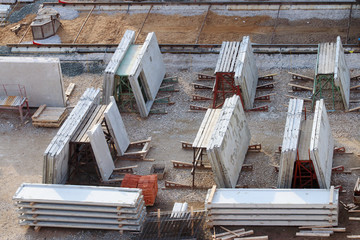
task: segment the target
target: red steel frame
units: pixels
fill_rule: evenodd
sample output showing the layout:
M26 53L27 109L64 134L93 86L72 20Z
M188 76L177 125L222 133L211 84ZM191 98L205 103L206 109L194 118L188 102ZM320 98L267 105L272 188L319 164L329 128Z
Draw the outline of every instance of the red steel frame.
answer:
M241 93L240 86L236 86L235 84L234 77L234 72L217 72L216 75L216 79L213 96L213 108L221 108L224 103L226 98L231 96L235 94L239 96L243 105L243 101ZM217 106L217 98L220 97L220 102Z
M297 151L297 159L295 162L293 179L292 184L292 188L319 188L319 186L316 174L312 160L310 158L310 151L309 154L309 160L300 160L299 158L299 154Z

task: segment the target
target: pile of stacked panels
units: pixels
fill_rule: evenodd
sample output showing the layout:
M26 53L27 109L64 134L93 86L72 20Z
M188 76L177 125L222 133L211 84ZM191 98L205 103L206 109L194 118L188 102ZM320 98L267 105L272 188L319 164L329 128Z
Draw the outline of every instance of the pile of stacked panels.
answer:
M20 225L40 227L56 227L73 228L96 229L128 231L140 232L146 217L146 210L141 189L136 189L109 187L83 186L48 184L30 184L24 183L18 189L13 198L18 209Z
M238 226L244 225L253 226L261 225L262 226L322 226L337 226L338 222L338 210L339 192L333 187L330 189L215 189L210 189L206 197L205 204L207 211L208 217L207 221L209 226L221 225Z
M11 6L9 5L0 5L0 23L4 21L5 21L5 20L7 17L11 9Z
M99 104L100 98L100 89L88 88L84 93L75 107L67 119L61 127L45 151L44 155L43 174L43 183L65 183L68 177L69 142L78 129L80 128L82 123L86 117L88 112Z
M151 175L147 175L143 176L131 174L126 174L121 184L121 187L132 188L137 188L142 189L142 192L144 197L145 205L148 206L152 206L154 205L158 190L157 178L157 174Z

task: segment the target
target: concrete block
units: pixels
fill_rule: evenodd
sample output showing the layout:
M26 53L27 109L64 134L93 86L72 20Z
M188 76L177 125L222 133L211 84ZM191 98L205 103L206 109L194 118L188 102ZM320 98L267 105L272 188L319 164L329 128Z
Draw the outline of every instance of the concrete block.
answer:
M30 107L38 107L41 105L45 104L50 107L66 107L63 82L59 58L45 58L41 57L37 58L31 57L0 57L0 84L20 84L25 86L26 92L29 102ZM16 94L16 92L7 94Z

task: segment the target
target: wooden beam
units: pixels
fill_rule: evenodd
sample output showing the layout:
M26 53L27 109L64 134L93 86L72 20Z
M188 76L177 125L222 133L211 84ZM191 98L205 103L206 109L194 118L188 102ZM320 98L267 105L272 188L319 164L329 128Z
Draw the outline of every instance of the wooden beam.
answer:
M146 21L147 20L151 10L152 10L153 6L154 5L151 5L147 14L139 30L138 31L138 32L135 38L134 42L136 42L136 41L142 30Z
M96 5L94 5L91 10L87 16L80 29L76 37L73 42L73 44L75 43L79 36L83 28L88 20Z
M341 232L346 232L346 228L312 228L312 231L326 231Z
M330 237L330 233L326 233L310 232L298 232L297 231L296 236L311 237Z
M349 217L349 220L354 221L360 221L360 217Z
M291 72L287 72L292 75L293 75L293 81L294 80L306 80L313 81L314 79L310 77L303 75ZM296 78L294 78L295 75Z
M195 44L198 44L200 36L206 22L206 20L210 11L211 5L209 5L207 12L203 20L202 24L198 33L198 35L196 39Z
M301 85L296 84L288 83L289 86L298 88L306 90L313 91L313 88L309 87L308 87Z
M347 235L347 238L350 239L360 239L360 235Z
M213 185L211 190L209 196L207 203L207 204L211 204L213 198L216 190L216 185Z
M268 240L268 236L255 236L253 237L246 237L238 238L234 238L234 240Z
M37 110L32 117L32 119L38 118L43 111L46 107L46 104L42 105L37 109Z
M65 94L67 97L70 96L73 91L75 87L75 83L70 83L66 90Z

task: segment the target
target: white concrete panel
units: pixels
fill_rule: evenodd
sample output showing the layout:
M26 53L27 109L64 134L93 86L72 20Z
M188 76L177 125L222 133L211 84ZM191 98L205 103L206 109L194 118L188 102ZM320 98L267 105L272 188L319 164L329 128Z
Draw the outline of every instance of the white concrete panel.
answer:
M333 157L334 141L332 136L331 129L328 118L325 106L323 99L316 102L316 105L314 117L310 143L310 153L314 166L318 181L321 188L330 188L330 184L331 178Z
M118 155L119 156L123 155L127 149L130 143L130 142L126 129L119 111L117 105L113 96L111 96L110 99L110 103L107 107L104 113L105 118L109 128L109 130L114 140L116 147Z
M89 131L87 133L89 137L90 141L96 160L103 181L108 181L111 176L115 167L109 148L106 142L105 136L103 132L102 128L100 124L97 124Z
M38 107L41 105L45 104L50 107L62 107L66 106L61 68L59 59L55 58L45 58L41 57L37 58L33 57L0 57L0 84L20 84L25 86L26 92L29 102L30 107ZM7 94L17 94L17 92L15 91Z
M345 57L344 50L341 41L340 36L337 37L336 50L335 67L334 71L334 75L335 85L340 88L340 90L345 109L347 110L349 109L350 91L350 72L346 62Z
M335 43L321 43L319 45L318 60L317 65L316 74L332 74L334 73L335 65L336 45Z
M241 101L239 96L235 95L233 97L226 99L226 100L221 111L219 119L216 125L207 149L208 157L212 166L216 182L219 187L224 187L235 188L247 151L250 141L251 135L247 123Z
M131 84L132 89L134 93L140 115L143 117L147 117L150 111L152 105L155 99L163 79L165 75L165 67L158 43L154 32L151 33L149 33L144 43L138 56L137 55L137 60L133 65L132 74L129 75L129 80ZM138 80L139 76L143 79L143 84L148 100L145 102Z

